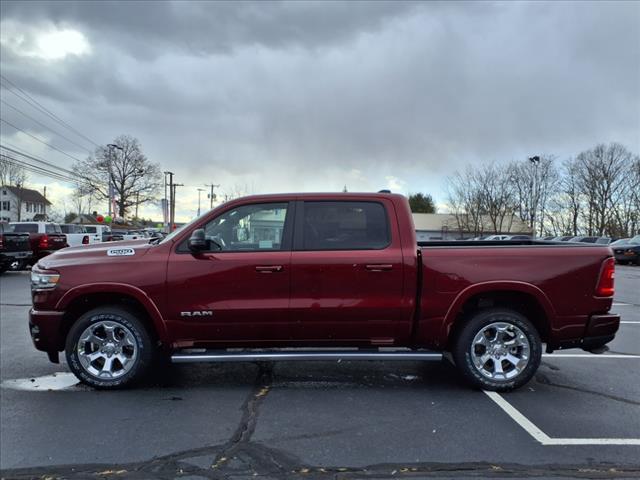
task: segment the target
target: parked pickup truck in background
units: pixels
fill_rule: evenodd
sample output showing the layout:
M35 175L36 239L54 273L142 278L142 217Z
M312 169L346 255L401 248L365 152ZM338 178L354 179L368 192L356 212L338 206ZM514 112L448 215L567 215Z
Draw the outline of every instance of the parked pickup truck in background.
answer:
M3 273L11 268L19 268L22 264L26 265L31 257L32 253L30 246L29 235L25 233L13 233L11 228L8 223L0 222L0 273Z
M30 244L33 254L29 260L29 264L33 265L40 259L58 250L68 246L65 235L62 232L59 225L51 222L13 222L9 224L13 232L20 233L29 233Z
M92 243L97 243L97 238L94 234L90 234L86 231L85 227L81 225L71 224L60 224L61 231L65 234L67 244L70 246L75 246L88 245Z
M438 359L447 351L464 377L472 384L483 389L502 391L518 388L531 379L540 363L544 343L548 352L567 347L601 351L619 329L619 315L609 313L614 292L614 261L610 247L585 244L558 244L528 240L432 242L418 245L407 198L392 194L344 194L301 194L253 196L229 201L161 240L140 240L65 249L41 260L31 273L33 307L28 321L34 344L56 363L59 351L65 351L68 365L81 381L98 388L118 388L135 382L156 365L157 357L170 357L174 362L344 358L349 359Z

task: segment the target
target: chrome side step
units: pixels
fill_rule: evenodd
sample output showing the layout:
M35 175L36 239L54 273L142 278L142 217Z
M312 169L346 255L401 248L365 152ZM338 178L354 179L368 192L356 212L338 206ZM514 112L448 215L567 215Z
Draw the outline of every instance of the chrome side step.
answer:
M423 360L437 361L443 358L442 353L427 351L388 351L354 350L308 350L304 351L290 350L271 351L259 350L246 350L242 351L234 350L201 350L197 351L187 350L172 355L171 360L174 363L213 362L289 361L332 360Z

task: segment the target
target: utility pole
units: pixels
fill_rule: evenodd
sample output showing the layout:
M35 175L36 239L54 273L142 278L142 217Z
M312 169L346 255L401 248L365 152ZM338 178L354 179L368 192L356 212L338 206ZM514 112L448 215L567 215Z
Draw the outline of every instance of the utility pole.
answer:
M135 216L135 217L138 222L138 215L139 197L139 191L137 191L136 194L136 199Z
M210 209L214 208L213 207L213 202L215 197L214 192L214 188L218 188L221 186L218 184L206 184L204 185L210 187L210 192L209 196L210 202Z
M197 216L198 218L201 214L201 192L206 191L205 189L198 188L198 205Z
M167 207L168 219L167 217L168 223L169 233L173 231L172 226L173 226L172 222L173 216L173 198L174 192L173 181L173 177L174 173L170 171L164 172L165 176L165 200L166 198L166 186L167 188L166 175L170 176L169 177L169 195L170 195Z
M112 212L113 202L114 197L114 193L112 162L112 158L114 149L124 151L123 148L116 144L109 144L107 145L109 153L107 161L109 181L108 179L108 195L109 199L108 214L110 217L113 213L115 217L115 211Z

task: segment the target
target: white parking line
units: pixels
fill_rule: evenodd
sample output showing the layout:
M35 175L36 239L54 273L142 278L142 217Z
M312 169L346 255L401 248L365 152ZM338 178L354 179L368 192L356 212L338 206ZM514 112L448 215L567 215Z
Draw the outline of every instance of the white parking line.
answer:
M622 321L619 323L624 324L640 324L640 321Z
M612 302L612 306L629 306L632 304L624 303L618 303L614 302L613 304Z
M612 354L593 354L589 353L579 354L565 354L559 353L557 354L544 354L541 356L548 358L556 359L561 358L579 358L602 359L640 359L640 355Z
M554 438L550 437L528 419L518 410L514 407L497 392L485 391L483 392L500 407L514 421L537 441L543 445L547 446L560 445L640 445L640 438Z

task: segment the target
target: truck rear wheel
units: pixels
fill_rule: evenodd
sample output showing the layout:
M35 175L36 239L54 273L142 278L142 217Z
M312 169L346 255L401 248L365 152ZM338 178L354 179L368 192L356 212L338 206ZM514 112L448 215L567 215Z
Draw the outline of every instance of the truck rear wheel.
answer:
M500 391L507 391L515 389L525 384L533 377L541 362L542 345L540 337L536 329L528 319L518 312L503 307L479 311L464 325L455 342L452 353L457 367L466 378L474 385L485 390Z
M80 381L95 388L104 389L114 389L127 387L142 379L152 363L154 346L150 335L142 322L131 312L121 307L108 306L94 309L84 314L77 320L68 333L65 348L67 362L70 368Z

